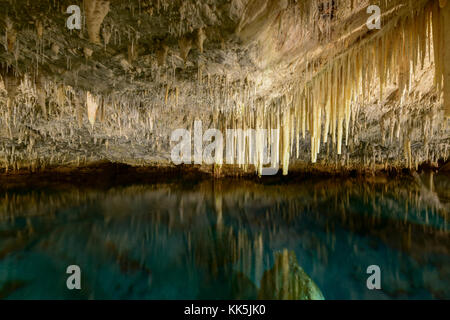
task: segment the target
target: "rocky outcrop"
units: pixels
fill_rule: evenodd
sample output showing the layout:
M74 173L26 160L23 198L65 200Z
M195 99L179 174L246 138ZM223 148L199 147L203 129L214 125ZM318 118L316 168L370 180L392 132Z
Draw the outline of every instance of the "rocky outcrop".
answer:
M270 300L324 300L324 296L318 287L299 265L294 252L285 250L276 256L274 265L272 269L265 272L261 281L261 285L257 299Z

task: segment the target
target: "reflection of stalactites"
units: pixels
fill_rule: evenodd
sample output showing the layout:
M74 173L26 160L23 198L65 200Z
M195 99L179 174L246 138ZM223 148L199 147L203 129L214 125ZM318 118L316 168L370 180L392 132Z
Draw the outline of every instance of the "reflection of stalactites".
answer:
M255 279L260 279L262 278L263 268L263 262L264 264L263 257L264 257L263 252L264 254L263 239L262 234L259 234L256 239L254 243L255 259L255 267L254 265L255 271L254 269L255 275Z
M258 299L269 299L292 300L323 300L324 298L320 290L299 265L294 252L290 252L285 249L282 253L277 253L275 259L274 267L272 269L265 272L261 280L261 287L258 295Z
M214 206L217 217L217 224L216 224L218 231L221 231L223 227L223 199L222 195L219 190L214 196Z
M430 171L429 176L429 190L432 192L434 192L434 175L433 171Z

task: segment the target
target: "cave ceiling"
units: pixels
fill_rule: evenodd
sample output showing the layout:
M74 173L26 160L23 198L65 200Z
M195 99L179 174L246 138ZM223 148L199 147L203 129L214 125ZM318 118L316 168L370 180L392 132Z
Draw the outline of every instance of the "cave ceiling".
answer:
M450 34L450 5L444 0L383 0L379 1L351 0L163 0L5 1L0 2L0 57L2 82L0 86L0 164L6 171L62 165L74 166L104 160L135 165L171 164L171 133L178 127L193 131L194 121L202 121L204 128L277 128L281 129L280 162L286 174L289 166L298 163L371 167L391 165L411 167L448 158L450 138L448 120L450 113ZM370 14L366 8L376 4L381 10L381 29L370 29L367 25ZM81 28L68 29L68 21L73 14L68 8L74 5L81 9Z

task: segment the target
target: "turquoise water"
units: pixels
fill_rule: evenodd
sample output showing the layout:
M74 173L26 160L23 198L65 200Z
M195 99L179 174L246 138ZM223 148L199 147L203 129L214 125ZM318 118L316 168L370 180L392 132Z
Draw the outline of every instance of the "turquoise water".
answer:
M197 182L115 186L96 188L54 185L38 188L22 187L0 191L0 298L23 299L257 299L262 275L273 267L275 253L287 250L295 253L299 265L316 284L326 299L450 299L450 247L447 218L448 200L432 187L409 181L389 181L325 180L290 183L282 182L267 184L235 180ZM68 290L66 269L70 264L81 267L81 290ZM377 264L381 270L381 290L368 290L366 268Z

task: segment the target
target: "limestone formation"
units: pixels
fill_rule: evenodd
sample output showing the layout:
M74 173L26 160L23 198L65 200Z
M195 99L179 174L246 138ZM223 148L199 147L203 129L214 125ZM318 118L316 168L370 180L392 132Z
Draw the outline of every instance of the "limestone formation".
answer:
M195 42L198 49L202 54L204 49L203 46L205 39L206 41L206 36L204 31L203 28L199 28L198 30L197 28Z
M180 51L180 55L182 59L186 62L190 51L192 47L192 40L190 37L186 36L182 37L181 37L178 42Z
M98 107L98 103L95 98L90 92L87 92L86 102L87 106L87 109L88 119L92 127L94 127L94 126L96 119Z
M169 48L166 44L162 44L160 48L158 49L157 53L157 57L158 65L161 66L165 65L168 52Z
M59 12L64 11L59 2L19 0L7 3L1 14L0 61L3 85L0 89L0 137L6 148L0 148L0 160L15 145L15 156L24 163L31 162L30 149L42 163L50 161L59 165L79 163L76 159L87 157L87 162L105 160L137 165L174 166L171 156L174 145L170 135L179 128L185 130L194 138L194 120L202 121L204 131L215 129L221 133L230 149L215 153L211 164L202 164L211 172L224 172L228 166L240 172L252 172L261 176L265 167L278 166L284 175L293 168L306 165L338 169L374 170L395 167L416 169L422 162L434 165L448 161L450 150L450 39L450 3L443 0L374 0L383 14L381 30L368 30L367 0L327 1L306 0L302 1L240 0L226 2L213 0L200 4L196 0L174 1L122 1L84 0L82 32L68 30ZM27 127L42 133L42 139L30 145L23 142ZM108 150L99 147L94 141L108 141ZM227 139L227 129L242 133ZM83 122L86 104L88 109L88 120ZM202 150L211 150L207 140ZM104 121L96 123L97 112Z
M262 278L258 298L264 300L324 300L324 297L321 291L313 281L298 264L295 254L291 251L284 250L275 257L275 262L273 268L265 272Z
M102 23L104 19L108 13L110 9L110 2L103 0L84 0L84 7L86 15L86 22L90 41L97 44L100 44L100 31Z

